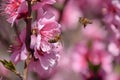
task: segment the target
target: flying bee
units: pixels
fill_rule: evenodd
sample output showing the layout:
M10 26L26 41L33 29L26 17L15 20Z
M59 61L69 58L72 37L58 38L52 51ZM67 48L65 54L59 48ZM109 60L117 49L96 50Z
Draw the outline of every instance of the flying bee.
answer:
M48 40L49 43L54 43L58 42L61 38L61 35L57 35L52 39Z
M80 16L79 21L84 27L84 29L87 25L88 24L92 24L92 21L87 18L83 17L81 17Z

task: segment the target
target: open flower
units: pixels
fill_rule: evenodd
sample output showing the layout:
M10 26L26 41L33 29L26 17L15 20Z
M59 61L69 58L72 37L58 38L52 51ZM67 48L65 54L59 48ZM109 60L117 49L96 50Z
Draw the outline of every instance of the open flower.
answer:
M17 18L19 18L25 15L23 14L26 14L27 10L27 6L25 1L23 0L8 0L8 4L6 4L2 7L4 7L3 11L4 9L4 13L8 15L8 19L7 20L8 22L13 24Z
M60 24L59 24L55 21L55 17L54 16L52 17L48 17L46 14L48 13L43 14L46 16L42 18L39 20L40 21L34 23L33 26L33 30L36 29L37 33L35 36L34 33L31 37L31 47L33 47L33 46L39 50L42 49L42 51L47 52L45 51L49 51L52 47L51 46L52 44L48 41L52 39L53 39L57 36L61 34L60 28Z
M27 3L25 0L8 0L7 3L8 4L4 4L2 10L3 10L6 15L7 13L8 18L7 21L12 24L18 19L23 18L23 17L26 18L28 12L28 8ZM41 0L43 1L39 1L35 4L33 5L32 3L32 10L37 10L41 8L46 4L51 4L55 3L55 0Z
M43 13L44 17L39 19L39 20L34 23L33 22L32 28L33 28L32 32L33 34L31 36L31 48L34 49L34 56L35 60L34 58L32 62L31 60L30 66L31 66L33 67L29 67L33 69L30 70L34 70L36 72L40 73L40 75L42 75L42 72L41 71L45 71L43 73L47 71L47 72L49 71L56 65L59 58L59 53L61 49L61 47L62 47L60 42L58 41L53 42L49 42L49 40L55 40L55 38L56 36L61 34L60 28L60 24L59 24L55 21L55 17L53 16L50 17L46 16L44 16L48 13L46 11L44 15ZM34 66L33 65L34 63L36 66ZM36 67L37 66L38 69L37 70ZM38 71L40 70L40 72Z

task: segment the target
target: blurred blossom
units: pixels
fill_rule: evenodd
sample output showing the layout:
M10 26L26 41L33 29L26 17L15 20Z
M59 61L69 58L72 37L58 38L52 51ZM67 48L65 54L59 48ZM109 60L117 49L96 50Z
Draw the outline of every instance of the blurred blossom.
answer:
M111 40L109 44L108 45L108 49L109 53L113 56L114 60L114 62L117 66L118 65L120 64L120 57L119 59L120 55L120 48L119 50L120 46L120 41L116 39L114 40L115 39Z
M92 24L88 24L87 27L82 29L82 31L83 37L94 40L104 40L107 35L107 33L100 24L98 20L93 20L93 23Z
M84 71L88 69L88 65L86 60L85 55L87 52L87 48L85 44L84 43L84 42L80 44L77 44L74 51L72 52L74 52L73 57L72 67L75 72L79 72L86 73L86 71Z
M106 25L107 23L109 29L110 28L113 32L117 40L118 39L120 38L120 26L119 28L120 21L119 17L120 13L119 9L120 11L120 7L118 5L120 4L119 1L120 0L114 0L110 1L106 0L104 6L103 7L104 21ZM110 33L111 33L111 32L110 31Z
M92 64L97 65L99 65L100 64L102 69L103 69L107 72L111 72L112 68L112 64L111 66L112 61L112 57L106 52L104 47L103 46L104 44L99 42L96 42L92 43L91 49L90 47L88 47L85 43L83 46L83 43L76 44L78 45L75 47L75 52L74 50L75 53L73 55L73 70L74 68L77 72L78 70L79 68L80 72L83 72L83 69L86 70L88 69L89 62L88 64L89 60ZM85 47L86 45L86 49ZM77 68L78 65L78 69ZM79 64L80 63L82 64Z
M9 70L5 68L1 63L0 66L0 76L4 76L8 77L5 75L9 74Z
M112 72L107 75L106 76L105 80L120 80L120 77L118 73Z
M72 68L72 64L70 63L72 63L71 54L69 54L71 51L71 49L67 49L69 50L64 50L62 54L61 53L61 57L57 66L55 69L55 73L51 76L50 80L74 80L75 79L76 80L81 80L79 79L80 77L80 76L73 72Z
M72 0L70 0L65 7L61 21L61 23L63 27L61 28L64 30L71 29L75 29L77 27L79 19L79 17L82 17L83 15L81 11L79 9L77 5L75 7L74 5L74 1Z
M93 43L92 41L91 47L87 46L87 43L82 44L84 43L83 42L76 45L73 52L73 56L71 57L73 57L72 66L73 70L78 73L82 73L80 74L86 76L87 79L87 77L89 78L86 80L93 80L94 77L95 79L95 75L98 80L99 78L99 77L104 78L102 74L104 73L104 74L108 74L108 73L112 72L113 68L112 67L112 61L113 59L111 55L107 52L105 50L104 44L100 42L96 41L94 41ZM101 71L102 69L103 71L101 75ZM97 73L96 75L96 71L97 69ZM92 78L90 79L89 79L90 77ZM91 68L94 67L96 68ZM93 67L90 67L91 66ZM93 76L93 79L92 77ZM100 79L101 80L103 79Z
M52 13L55 17L55 20L58 21L60 15L58 10L57 10L53 7L49 5L47 5L43 7L44 9L45 10Z
M103 9L104 19L103 19L106 25L107 30L109 35L108 36L108 51L114 56L114 60L115 62L119 62L119 59L118 58L120 54L120 48L119 50L120 46L120 25L119 27L120 21L120 8L119 4L120 6L120 1L118 0L110 0L112 1L106 0L104 4Z
M116 43L112 42L108 45L108 51L114 56L118 56L120 54L120 50L118 46L117 47Z
M113 58L109 53L106 48L107 48L106 40L107 32L103 29L105 28L102 28L100 24L97 20L93 20L93 24L91 24L87 25L87 27L81 30L82 38L82 40L76 44L73 48L72 55L73 62L72 63L72 67L75 72L80 73L81 73L82 76L83 74L86 79L84 80L90 80L97 79L102 80L104 79L104 75L101 74L106 74L111 73L113 69L112 64ZM101 72L102 70L102 73Z

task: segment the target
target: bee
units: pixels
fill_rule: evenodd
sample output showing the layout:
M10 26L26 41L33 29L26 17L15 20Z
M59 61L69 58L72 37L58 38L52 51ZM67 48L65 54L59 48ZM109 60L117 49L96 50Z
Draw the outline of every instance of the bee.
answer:
M61 35L57 35L52 39L48 40L49 43L54 43L58 42L61 38Z
M80 16L79 21L84 27L84 29L87 25L88 24L92 24L92 21L87 18L83 17L81 17Z

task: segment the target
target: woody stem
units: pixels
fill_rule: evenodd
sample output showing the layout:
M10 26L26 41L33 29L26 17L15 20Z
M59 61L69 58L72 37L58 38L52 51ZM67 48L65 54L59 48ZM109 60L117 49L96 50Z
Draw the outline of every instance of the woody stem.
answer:
M30 48L31 36L31 24L32 20L31 13L32 13L31 0L26 0L26 1L28 5L28 12L26 20L25 18L26 26L26 36L25 40L26 48L28 52L28 56L26 60L25 60L24 73L24 80L27 80L28 76L28 66L30 62L31 58L31 56L32 52Z

